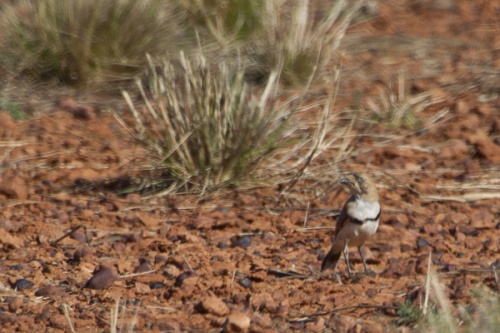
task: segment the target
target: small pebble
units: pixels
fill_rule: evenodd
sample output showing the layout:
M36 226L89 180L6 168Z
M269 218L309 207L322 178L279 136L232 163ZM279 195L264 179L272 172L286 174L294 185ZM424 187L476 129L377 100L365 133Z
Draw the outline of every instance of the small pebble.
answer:
M182 273L178 276L177 277L175 281L174 286L179 287L181 287L185 279L192 277L194 275L192 272L188 271L183 273Z
M18 279L18 280L13 283L15 284L12 284L12 288L16 290L21 291L30 287L34 285L34 283L28 280L24 279Z
M35 296L40 297L52 297L60 295L63 293L61 289L61 288L54 286L46 286L39 289L35 292Z
M231 246L234 247L239 247L245 249L246 249L251 245L252 241L251 237L247 236L242 236L244 237L236 237L232 239L231 240Z
M426 239L422 238L418 238L417 242L417 246L419 249L425 247L430 246L429 240L428 242Z
M149 285L150 289L161 289L165 288L165 284L161 282L153 281L154 282L150 282Z
M250 279L246 278L243 278L239 280L238 283L242 286L246 288L250 288L252 283Z
M114 273L112 269L105 266L101 266L98 271L94 273L94 276L89 279L86 283L84 288L94 289L98 290L105 289L111 286L116 278Z

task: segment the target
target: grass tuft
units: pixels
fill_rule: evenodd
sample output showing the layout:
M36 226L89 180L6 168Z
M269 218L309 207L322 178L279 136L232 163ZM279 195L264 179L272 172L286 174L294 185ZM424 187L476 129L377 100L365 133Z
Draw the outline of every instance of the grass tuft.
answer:
M436 102L431 100L429 93L423 93L416 95L408 95L404 75L400 74L397 81L397 86L395 89L392 84L386 92L380 93L378 100L367 98L367 106L375 115L375 121L386 124L391 128L397 128L404 127L412 129L422 126L422 121L419 117L419 112Z
M424 302L420 308L412 305L411 301L407 300L406 305L398 304L399 309L397 313L400 317L396 323L403 325L412 326L416 328L418 332L434 332L444 333L467 332L481 333L500 332L500 296L489 288L480 285L472 290L473 300L467 304L453 304L447 295L446 288L434 270L431 263L431 255L429 256L428 272L426 277ZM493 270L497 269L493 266Z
M153 54L162 54L177 47L176 40L180 40L179 13L170 2L151 0L140 1L128 0L101 1L97 0L75 0L69 1L41 0L39 1L20 1L10 5L4 5L1 12L2 28L6 37L1 43L0 60L11 72L28 75L36 79L57 78L66 83L74 83L86 85L106 81L128 79L141 70L141 66L145 65L144 56L146 52Z
M417 323L421 321L423 316L422 311L417 307L413 306L411 300L407 299L404 304L399 302L395 302L398 309L396 313L399 317L396 322L399 325L412 325Z
M338 47L351 21L364 1L347 1L341 0L332 2L318 3L307 0L299 1L267 1L263 7L260 14L262 27L247 40L243 48L251 66L250 70L253 76L265 75L275 68L280 68L281 76L280 81L287 86L304 86L314 71L321 75L335 56Z
M289 103L280 103L276 96L277 88L277 72L271 75L263 92L258 95L250 90L244 79L244 69L239 69L233 72L226 64L211 66L201 54L193 60L189 59L181 51L180 60L180 71L168 60L156 67L150 58L149 80L146 85L137 80L138 89L145 108L137 110L128 93L123 93L133 115L134 120L132 125L117 115L121 122L133 136L150 149L156 169L162 172L163 184L157 184L157 188L168 187L198 192L203 192L229 186L257 177L254 172L264 160L285 145L291 144L292 138L291 118L295 110Z
M16 121L20 120L24 120L28 118L28 116L26 113L19 104L9 99L0 97L0 112L5 112L11 115L12 119Z
M313 73L319 75L328 73L331 62L347 28L365 0L350 1L340 0L329 2L285 0L267 1L258 0L250 1L226 0L221 1L205 0L183 1L183 8L187 14L188 22L194 23L200 35L204 54L211 59L225 59L225 61L239 57L246 67L245 79L258 84L266 82L270 74L278 68L280 75L279 81L286 86L304 87Z

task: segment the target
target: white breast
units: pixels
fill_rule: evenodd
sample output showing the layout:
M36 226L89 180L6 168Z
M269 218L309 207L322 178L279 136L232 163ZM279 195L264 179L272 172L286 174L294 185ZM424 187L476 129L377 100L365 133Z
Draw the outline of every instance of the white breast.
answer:
M371 219L376 218L380 211L380 205L378 201L367 201L362 199L358 199L350 207L348 214L354 218L363 221L366 219Z
M349 220L346 221L334 239L333 246L335 248L335 252L342 252L344 247L344 241L348 238L348 246L361 246L365 241L377 231L379 223L378 219L374 221L369 220L361 224L352 222ZM380 210L380 206L379 202L368 201L361 199L359 199L349 206L348 215L360 221L364 221L368 219L375 219L379 214Z

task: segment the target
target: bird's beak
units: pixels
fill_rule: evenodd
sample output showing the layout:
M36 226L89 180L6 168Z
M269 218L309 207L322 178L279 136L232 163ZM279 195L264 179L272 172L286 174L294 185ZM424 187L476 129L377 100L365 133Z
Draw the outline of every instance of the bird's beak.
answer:
M347 178L344 178L340 180L340 184L345 185L352 185L351 181Z
M349 192L354 195L359 195L360 193L360 192L355 183L354 183L348 178L344 178L340 180L340 184L346 186Z

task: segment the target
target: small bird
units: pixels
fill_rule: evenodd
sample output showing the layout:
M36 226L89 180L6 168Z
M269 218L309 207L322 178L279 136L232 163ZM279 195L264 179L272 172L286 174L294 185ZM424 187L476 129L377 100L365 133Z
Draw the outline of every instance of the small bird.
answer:
M321 270L322 272L327 269L335 269L343 251L349 275L352 279L352 274L349 262L348 251L348 246L356 246L362 259L366 274L368 271L365 259L361 250L361 247L368 238L375 233L378 227L381 211L381 207L379 202L377 189L372 179L367 174L359 174L353 173L341 179L340 183L346 186L352 195L344 205L340 214L337 220L334 239L332 246L322 263Z

